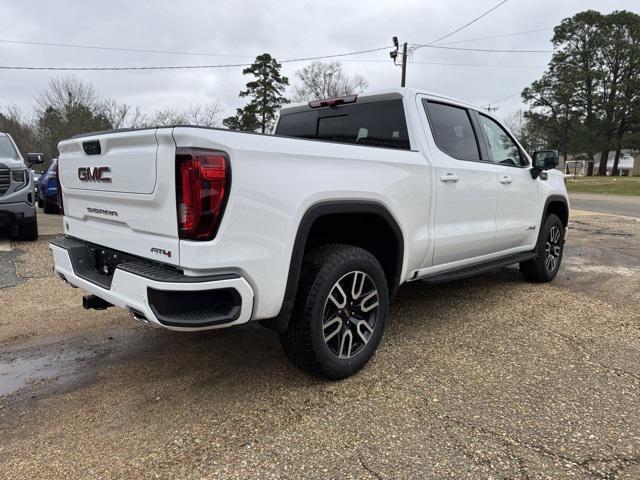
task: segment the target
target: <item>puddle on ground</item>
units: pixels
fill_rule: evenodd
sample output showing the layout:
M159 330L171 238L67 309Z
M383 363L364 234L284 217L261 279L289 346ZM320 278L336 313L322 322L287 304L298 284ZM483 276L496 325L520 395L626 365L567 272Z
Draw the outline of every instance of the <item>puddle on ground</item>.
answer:
M90 351L70 349L53 352L49 352L39 355L22 358L16 354L15 358L0 361L0 397L10 395L22 388L35 382L72 374L94 355Z

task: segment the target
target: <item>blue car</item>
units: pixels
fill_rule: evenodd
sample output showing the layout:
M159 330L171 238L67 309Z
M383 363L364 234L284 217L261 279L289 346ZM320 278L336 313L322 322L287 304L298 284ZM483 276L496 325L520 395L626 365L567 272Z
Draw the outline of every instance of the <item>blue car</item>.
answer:
M38 206L42 208L46 214L54 213L58 213L60 209L59 209L57 192L57 169L56 169L58 160L54 158L49 167L40 177L37 182L38 186L37 190L38 200Z

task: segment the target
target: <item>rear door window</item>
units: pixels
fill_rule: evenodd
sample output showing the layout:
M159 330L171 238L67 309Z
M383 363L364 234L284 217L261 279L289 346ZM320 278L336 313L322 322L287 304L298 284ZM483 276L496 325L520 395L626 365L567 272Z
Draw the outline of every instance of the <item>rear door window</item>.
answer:
M429 121L435 141L439 149L455 159L476 161L481 159L477 139L468 110L467 109L446 104L424 100L423 103L427 111Z
M410 149L410 145L402 100L388 100L377 102L342 105L338 107L291 113L282 115L277 126L276 135L329 141L379 147L403 149Z

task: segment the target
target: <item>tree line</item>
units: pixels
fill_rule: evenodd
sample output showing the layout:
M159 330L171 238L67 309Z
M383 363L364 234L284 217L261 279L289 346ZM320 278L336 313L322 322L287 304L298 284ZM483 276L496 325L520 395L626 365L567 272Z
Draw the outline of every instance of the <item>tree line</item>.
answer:
M609 14L588 10L563 20L554 30L552 41L554 52L547 68L540 78L524 89L521 95L529 110L514 113L505 121L527 150L558 149L565 160L571 156L578 159L600 160L598 174L606 176L609 153L616 152L612 174L616 174L621 150L628 148L637 150L640 145L640 15L626 11L615 11ZM285 104L359 93L368 87L367 81L359 75L347 76L339 62L314 62L295 72L295 85L291 86L288 78L281 73L281 64L268 53L260 54L242 73L250 78L239 95L247 103L225 119L223 104L215 100L207 104L196 104L183 110L165 109L148 114L127 104L101 97L90 84L73 77L60 77L50 80L48 88L36 95L34 119L25 119L14 106L6 106L0 112L0 131L11 133L22 151L42 151L48 159L57 156L58 141L80 133L118 128L131 128L185 124L219 127L247 131L268 132L273 125L278 110ZM594 174L592 161L588 174Z
M47 160L58 156L57 145L61 140L83 133L123 128L139 128L155 126L192 125L211 127L224 127L237 130L267 132L272 126L279 108L292 100L300 102L362 92L369 84L359 75L351 77L344 73L340 62L313 62L295 73L297 82L294 86L291 100L284 95L290 80L281 74L281 65L270 54L266 53L258 56L253 64L243 70L243 74L253 77L240 93L240 98L247 98L248 102L244 107L236 109L236 115L224 118L224 106L218 99L205 104L194 104L184 109L161 109L148 114L140 108L109 98L102 97L91 84L73 76L57 77L50 80L47 87L36 95L33 117L27 119L15 105L6 105L0 109L0 132L10 133L23 153L35 151L42 152Z
M533 149L550 148L559 149L565 160L570 156L599 161L598 175L606 175L609 153L615 152L612 175L617 174L621 149L639 150L640 144L640 15L626 11L615 11L609 14L588 10L563 20L554 30L553 39L554 53L545 73L522 92L522 98L531 107L528 111L514 114L508 121L519 131L521 139ZM593 162L590 162L588 175L593 175Z

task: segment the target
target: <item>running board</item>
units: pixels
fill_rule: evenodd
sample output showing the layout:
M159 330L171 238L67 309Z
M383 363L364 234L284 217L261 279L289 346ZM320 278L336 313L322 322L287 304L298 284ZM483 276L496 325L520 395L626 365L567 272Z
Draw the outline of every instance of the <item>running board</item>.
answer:
M475 276L479 274L483 273L503 267L522 262L535 258L536 256L535 252L526 252L513 255L488 262L435 274L421 278L420 280L429 284L435 284L459 280Z

